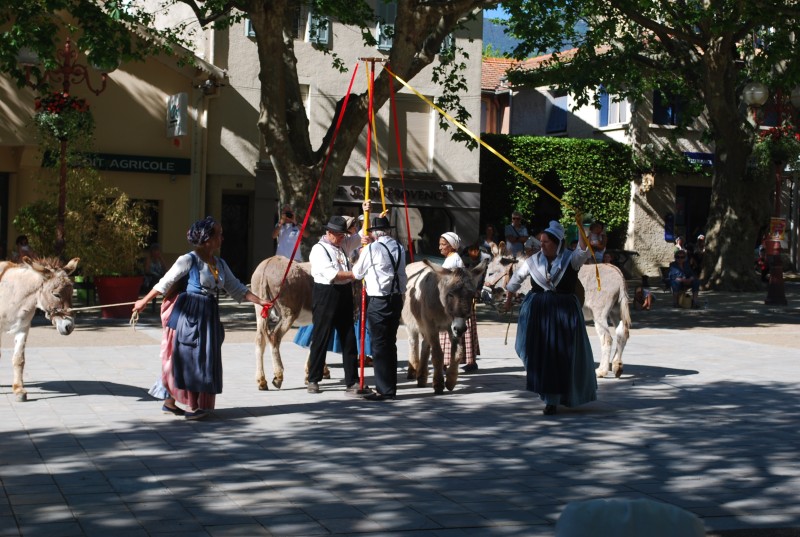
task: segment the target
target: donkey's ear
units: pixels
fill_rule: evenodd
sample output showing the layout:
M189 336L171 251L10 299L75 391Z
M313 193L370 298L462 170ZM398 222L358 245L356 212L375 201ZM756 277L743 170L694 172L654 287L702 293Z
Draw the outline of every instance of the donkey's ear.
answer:
M447 269L445 269L440 265L433 263L427 259L423 259L423 263L431 269L435 273L440 275L446 273L451 272Z
M72 259L64 266L64 270L68 275L73 273L76 269L80 260L81 259L77 257Z
M485 260L473 268L469 269L471 275L476 285L477 285L483 275L486 271L489 261Z

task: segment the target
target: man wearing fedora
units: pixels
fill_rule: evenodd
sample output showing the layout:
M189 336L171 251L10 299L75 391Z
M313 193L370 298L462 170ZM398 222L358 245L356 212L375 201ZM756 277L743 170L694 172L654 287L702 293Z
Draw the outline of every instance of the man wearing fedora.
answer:
M361 236L357 234L347 236L347 222L343 216L332 216L324 227L325 235L312 247L309 257L311 272L314 282L312 294L312 319L314 331L309 354L308 384L307 391L311 393L320 393L319 383L322 379L327 349L327 343L334 328L341 338L343 367L345 376L346 392L350 395L358 396L359 387L358 382L357 351L353 320L354 305L353 301L352 284L354 278L349 259L349 254L361 245ZM365 211L369 209L368 202L364 202Z
M366 400L379 401L395 398L397 383L397 354L396 339L399 326L407 280L405 269L405 253L402 247L390 234L393 227L386 216L377 216L372 218L368 231L373 241L363 248L357 261L353 267L353 276L358 279L363 279L367 295L367 308L366 313L367 325L370 331L376 392L364 396Z

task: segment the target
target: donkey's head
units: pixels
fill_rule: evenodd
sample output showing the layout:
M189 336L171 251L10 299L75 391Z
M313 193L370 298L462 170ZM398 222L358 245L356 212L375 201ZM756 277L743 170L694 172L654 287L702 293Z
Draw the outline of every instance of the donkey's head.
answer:
M458 339L466 330L466 320L471 316L474 306L474 301L478 284L487 266L487 261L483 262L471 269L458 268L451 270L445 269L438 265L425 261L436 276L440 301L448 317L452 318L450 327L451 335Z
M68 335L73 331L74 325L71 309L71 302L73 291L73 284L69 276L77 267L80 258L74 258L63 267L59 260L51 258L33 260L25 256L22 261L39 274L43 281L36 292L36 306L43 311L57 329L60 334Z

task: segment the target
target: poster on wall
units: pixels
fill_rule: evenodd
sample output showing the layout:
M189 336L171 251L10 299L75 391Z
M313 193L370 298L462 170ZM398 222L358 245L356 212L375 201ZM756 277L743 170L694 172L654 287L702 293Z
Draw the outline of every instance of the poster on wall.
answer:
M785 218L772 217L770 220L770 225L769 234L770 240L776 241L780 241L782 248L788 248L786 233L787 222Z
M167 138L173 138L189 135L188 108L188 97L187 93L183 92L168 97L167 107L166 124L167 130L166 134Z

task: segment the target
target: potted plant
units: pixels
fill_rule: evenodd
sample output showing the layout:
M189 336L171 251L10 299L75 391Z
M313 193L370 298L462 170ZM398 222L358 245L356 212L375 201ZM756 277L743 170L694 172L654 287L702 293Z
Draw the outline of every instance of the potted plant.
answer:
M93 280L101 304L113 304L136 301L143 277L137 264L151 229L148 223L146 204L132 201L117 188L106 185L96 170L85 167L70 169L67 180L68 200L65 223L66 243L64 253L65 258L81 257L80 274L87 280ZM22 208L13 223L21 233L27 234L34 249L42 255L53 255L55 241L56 197L52 195ZM103 317L130 317L130 306L103 308Z

